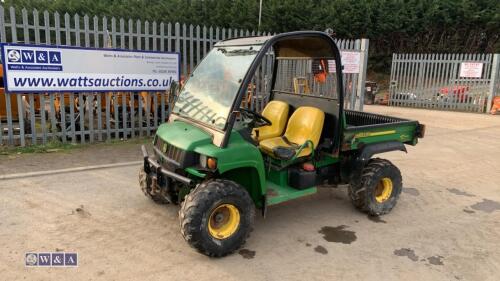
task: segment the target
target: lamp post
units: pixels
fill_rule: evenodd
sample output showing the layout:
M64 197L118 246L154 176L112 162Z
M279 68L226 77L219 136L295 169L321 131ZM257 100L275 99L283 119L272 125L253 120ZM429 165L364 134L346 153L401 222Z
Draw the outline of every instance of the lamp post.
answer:
M258 27L258 31L260 31L261 20L262 14L262 1L264 0L260 0L259 7L259 12Z

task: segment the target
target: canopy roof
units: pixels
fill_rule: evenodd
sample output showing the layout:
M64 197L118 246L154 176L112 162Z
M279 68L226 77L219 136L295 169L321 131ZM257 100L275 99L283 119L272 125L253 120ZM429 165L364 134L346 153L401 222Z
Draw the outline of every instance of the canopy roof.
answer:
M251 37L246 37L233 39L229 39L221 41L214 45L218 47L223 46L238 46L257 45L261 45L273 37L274 36L255 36Z

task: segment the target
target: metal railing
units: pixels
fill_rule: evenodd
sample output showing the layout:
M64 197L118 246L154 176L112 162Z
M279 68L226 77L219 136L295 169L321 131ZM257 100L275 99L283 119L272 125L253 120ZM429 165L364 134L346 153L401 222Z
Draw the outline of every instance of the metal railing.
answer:
M497 87L492 86L495 82L494 77L498 75L498 54L393 54L391 72L389 105L446 110L477 112L482 113L488 111L491 104L491 98L495 95ZM481 75L474 78L460 76L462 64L472 62L482 64Z

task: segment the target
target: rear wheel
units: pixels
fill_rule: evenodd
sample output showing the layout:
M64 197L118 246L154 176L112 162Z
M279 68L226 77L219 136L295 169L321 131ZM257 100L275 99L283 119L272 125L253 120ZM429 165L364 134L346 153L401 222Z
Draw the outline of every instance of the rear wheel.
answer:
M238 249L244 244L252 229L255 215L255 211L253 202L248 193L243 187L234 182L227 180L217 179L203 182L188 194L182 204L179 213L181 232L186 241L194 248L200 252L208 256L219 257L229 254Z
M349 192L350 197L354 206L360 210L371 215L377 216L389 213L395 206L402 190L402 178L399 169L389 161L384 159L376 158L369 161L367 165L363 168L361 179L350 185Z

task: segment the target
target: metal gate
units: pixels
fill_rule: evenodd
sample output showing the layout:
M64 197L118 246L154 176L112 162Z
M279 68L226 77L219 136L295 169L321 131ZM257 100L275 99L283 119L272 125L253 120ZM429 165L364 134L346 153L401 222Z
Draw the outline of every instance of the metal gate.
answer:
M486 112L491 105L491 99L496 93L495 78L498 74L498 54L393 54L391 72L389 105L422 108L474 112ZM475 66L468 72L465 68L469 65Z

